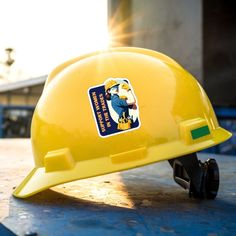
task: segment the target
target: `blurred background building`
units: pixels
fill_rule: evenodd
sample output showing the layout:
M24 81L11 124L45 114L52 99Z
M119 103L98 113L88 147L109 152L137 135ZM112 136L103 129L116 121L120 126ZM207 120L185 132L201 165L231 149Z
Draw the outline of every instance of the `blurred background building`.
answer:
M131 46L144 47L162 52L173 58L194 75L203 86L213 104L219 120L222 126L232 131L234 135L232 139L224 144L209 150L215 152L236 154L236 95L235 91L236 87L236 1L210 0L206 1L198 0L102 0L98 1L94 0L73 0L56 2L57 7L55 9L55 1L36 1L24 0L20 1L12 0L8 1L2 0L2 6L0 12L0 47L1 51L0 58L0 78L1 82L0 89L0 99L1 107L0 111L1 137L26 137L30 135L29 127L33 110L42 91L46 76L55 65L72 57L95 50L103 49L109 46Z

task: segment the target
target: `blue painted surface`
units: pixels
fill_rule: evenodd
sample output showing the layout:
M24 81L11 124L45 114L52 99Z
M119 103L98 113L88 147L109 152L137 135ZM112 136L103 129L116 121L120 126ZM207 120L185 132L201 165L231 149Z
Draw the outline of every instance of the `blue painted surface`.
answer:
M11 230L10 232L9 228L5 227L4 225L0 223L0 235L3 236L15 236L15 235Z
M217 116L217 117L224 118L236 118L236 108L234 107L214 107L215 112Z
M224 128L232 133L232 138L227 141L221 144L204 150L203 152L212 153L223 154L232 155L236 155L236 108L230 107L214 107L215 112L219 122L220 126Z
M22 200L11 197L9 205L9 216L2 221L12 230L20 235L27 231L36 232L40 235L55 235L60 236L71 235L82 235L86 236L101 235L132 235L137 236L146 235L150 236L159 235L192 235L196 236L205 235L213 236L218 235L236 235L236 157L230 156L211 155L199 154L203 161L210 157L216 158L220 168L221 178L220 188L218 196L215 200L203 200L189 199L187 193L183 189L176 185L172 178L172 170L167 162L163 162L123 172L120 173L120 180L114 181L111 174L104 177L105 182L101 183L99 179L93 178L89 184L85 186L78 180L71 188L66 186L59 188L60 192L49 190L36 195L26 200ZM108 194L100 204L91 194L95 191L100 192L101 188L107 189ZM128 198L135 204L131 209L122 204L122 198ZM77 198L67 195L71 190L79 192ZM117 201L117 206L108 205L109 198L112 198L113 203ZM117 192L117 185L122 184L123 191ZM87 200L82 199L85 193L88 195Z

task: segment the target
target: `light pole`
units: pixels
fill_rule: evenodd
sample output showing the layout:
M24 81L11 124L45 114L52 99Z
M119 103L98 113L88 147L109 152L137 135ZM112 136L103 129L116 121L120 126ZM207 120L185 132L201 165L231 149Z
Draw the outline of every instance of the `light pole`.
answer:
M14 64L15 60L13 58L12 54L14 51L14 49L12 48L6 48L5 50L6 56L7 56L5 61L0 61L0 64L3 68L2 72L4 73L0 74L0 79L7 79L8 74L9 75L11 67Z

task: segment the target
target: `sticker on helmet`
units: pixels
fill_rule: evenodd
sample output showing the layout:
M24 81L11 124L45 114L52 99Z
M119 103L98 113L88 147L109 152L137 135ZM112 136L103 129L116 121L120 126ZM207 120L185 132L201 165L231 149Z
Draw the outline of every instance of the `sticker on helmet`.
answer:
M97 128L100 136L103 137L109 136L136 129L140 127L139 112L138 106L138 102L133 89L128 79L124 78L108 78L104 83L89 89L88 92L89 97Z

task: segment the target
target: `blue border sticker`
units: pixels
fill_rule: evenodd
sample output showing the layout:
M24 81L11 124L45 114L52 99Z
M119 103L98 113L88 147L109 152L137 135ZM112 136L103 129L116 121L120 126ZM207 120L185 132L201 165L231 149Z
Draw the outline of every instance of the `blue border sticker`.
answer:
M112 135L118 134L124 132L131 131L140 127L139 110L138 106L138 102L131 84L128 79L124 78L108 78L104 83L93 87L89 88L88 93L89 98L92 109L97 127L98 133L101 137L106 137Z

